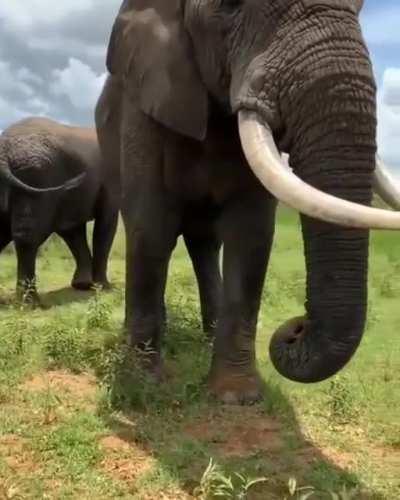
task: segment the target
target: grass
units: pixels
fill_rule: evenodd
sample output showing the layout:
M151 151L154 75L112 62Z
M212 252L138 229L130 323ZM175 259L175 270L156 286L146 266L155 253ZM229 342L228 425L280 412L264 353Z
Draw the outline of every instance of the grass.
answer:
M268 281L264 290L257 343L259 367L268 387L265 402L252 407L223 407L207 399L204 384L210 358L210 347L201 331L197 292L191 267L183 247L179 245L173 257L167 291L169 327L164 346L169 382L159 386L148 380L138 367L137 354L124 344L120 334L123 317L124 235L120 228L110 263L110 275L115 286L112 292L79 292L69 289L73 268L67 249L54 237L43 248L38 262L38 286L47 309L20 308L13 301L16 264L12 248L0 256L0 499L112 499L263 499L400 499L400 306L400 260L398 256L398 234L380 232L372 234L368 324L365 338L354 360L341 374L321 384L305 386L283 380L272 368L267 357L268 337L284 319L301 313L304 300L304 263L297 219L290 211L280 210Z

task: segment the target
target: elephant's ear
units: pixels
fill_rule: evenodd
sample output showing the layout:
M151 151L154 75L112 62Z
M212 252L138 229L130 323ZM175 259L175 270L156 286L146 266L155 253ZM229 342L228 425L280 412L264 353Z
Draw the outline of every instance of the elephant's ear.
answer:
M181 134L200 140L204 139L207 130L208 108L208 96L195 64L193 51L189 37L183 26L183 14L180 0L125 0L121 8L112 30L107 57L107 68L110 73L123 75L127 86L132 73L139 80L140 106L143 111L165 126Z

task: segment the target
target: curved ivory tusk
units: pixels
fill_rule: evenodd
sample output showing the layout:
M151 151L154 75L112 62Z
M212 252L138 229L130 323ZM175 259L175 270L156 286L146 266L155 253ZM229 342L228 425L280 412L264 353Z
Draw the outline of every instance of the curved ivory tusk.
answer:
M293 173L284 167L279 153L274 141L271 129L261 121L257 113L243 110L239 112L239 130L243 151L253 172L268 191L279 200L300 212L311 217L335 224L355 228L400 229L400 213L366 206L341 199L323 192L304 182Z
M376 157L376 166L374 174L374 189L377 194L381 197L383 201L393 208L400 210L400 183L394 177L382 160L377 154Z

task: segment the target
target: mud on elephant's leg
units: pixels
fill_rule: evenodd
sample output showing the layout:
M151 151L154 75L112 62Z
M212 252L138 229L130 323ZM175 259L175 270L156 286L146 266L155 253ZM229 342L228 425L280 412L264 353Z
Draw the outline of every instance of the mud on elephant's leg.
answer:
M179 209L173 209L173 201L169 203L163 193L152 193L144 196L145 200L138 209L139 213L130 214L125 217L125 221L127 244L126 267L126 314L125 325L131 345L143 353L144 366L160 381L164 376L161 355L161 342L165 327L165 315L164 297L169 261L172 252L175 246L180 222L180 214Z
M107 277L107 270L108 260L118 223L118 214L117 203L105 197L98 208L98 214L95 221L93 236L93 278L95 283L99 285L104 289L110 289L111 287Z
M223 277L224 282L222 304L217 329L209 381L210 392L225 403L238 404L246 404L261 400L263 385L256 366L255 340L261 295L273 238L276 202L266 195L253 193L252 197L237 199L228 204L223 213L219 225L224 246Z
M193 236L189 234L184 234L185 244L190 255L194 270L196 275L199 291L202 317L203 331L210 337L214 337L219 312L222 289L222 282L219 264L220 242L218 238L212 234L205 236Z
M92 266L92 259L89 247L87 241L86 224L83 224L71 230L58 233L62 237L69 248L74 258L76 265L76 269L73 276L71 284L72 287L79 290L89 290L93 287Z
M37 251L39 246L36 244L17 241L15 241L15 245L17 256L17 299L26 304L34 306L42 306L36 287L36 276L35 271Z

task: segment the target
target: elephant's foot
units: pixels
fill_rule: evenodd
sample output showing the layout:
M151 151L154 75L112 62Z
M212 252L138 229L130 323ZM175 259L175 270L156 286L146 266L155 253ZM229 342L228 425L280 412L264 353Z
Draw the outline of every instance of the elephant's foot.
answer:
M165 381L166 377L163 360L160 354L149 349L142 349L134 342L130 345L132 345L135 355L135 359L138 364L138 368L145 374L149 377L149 379L157 383L161 383Z
M94 286L97 287L102 290L107 291L112 290L112 285L108 280L106 277L97 278L95 275L93 280L94 282Z
M263 382L256 369L254 368L244 371L232 370L234 369L226 368L212 369L208 381L208 385L210 394L215 397L224 404L241 405L250 405L260 401L263 397Z
M87 291L92 289L93 287L93 282L91 273L88 271L81 271L79 272L75 272L74 276L72 280L71 285L74 289L83 291Z
M206 338L209 342L213 342L215 338L216 334L216 322L206 322L208 323L203 323L203 331L206 336Z
M16 294L17 302L26 307L46 309L46 307L42 302L40 297L37 291L32 289L18 288Z
M99 282L95 281L95 284L101 288L101 289L105 291L109 291L113 289L112 284L107 280L106 280Z
M153 356L149 357L147 354L143 355L140 353L138 356L140 367L141 370L147 374L150 380L158 384L165 382L167 378L163 362L161 357L157 356Z

